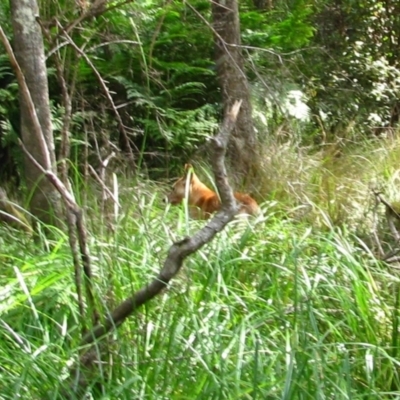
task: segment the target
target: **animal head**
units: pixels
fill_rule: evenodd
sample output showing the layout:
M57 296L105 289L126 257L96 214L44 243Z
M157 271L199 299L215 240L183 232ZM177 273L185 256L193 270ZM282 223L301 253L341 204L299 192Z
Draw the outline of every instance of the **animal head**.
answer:
M180 204L185 197L187 192L190 192L190 188L192 184L194 176L193 168L191 164L185 164L184 171L185 169L184 175L176 181L174 185L171 192L167 196L167 202L173 204L171 205L176 205ZM187 184L191 185L187 190Z

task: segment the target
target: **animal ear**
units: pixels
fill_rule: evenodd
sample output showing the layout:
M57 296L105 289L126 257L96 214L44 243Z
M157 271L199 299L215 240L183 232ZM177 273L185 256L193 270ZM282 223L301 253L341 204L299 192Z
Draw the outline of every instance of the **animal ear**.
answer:
M190 169L193 169L193 166L191 164L187 163L187 165L186 163L184 167L185 171L185 172L189 172Z

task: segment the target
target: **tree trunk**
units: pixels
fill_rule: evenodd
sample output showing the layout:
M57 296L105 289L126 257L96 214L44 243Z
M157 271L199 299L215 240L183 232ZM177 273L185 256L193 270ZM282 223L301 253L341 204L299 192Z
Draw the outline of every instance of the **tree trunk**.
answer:
M32 119L27 106L26 100L20 94L21 130L22 140L29 153L46 169L56 172L56 165L55 150L50 113L48 87L43 40L40 26L36 20L39 12L36 0L10 0L12 21L14 36L13 40L15 56L25 77L26 83L29 89L47 147L48 155L45 154L46 150L39 143L31 129ZM55 223L54 217L59 215L60 207L60 196L54 187L25 154L25 172L27 187L32 196L30 204L30 208L33 215L46 223ZM45 161L50 159L50 165Z
M256 143L256 137L252 117L252 109L248 82L243 68L244 62L240 46L241 42L240 37L240 26L237 0L213 0L212 5L213 27L215 31L215 59L217 70L217 75L222 92L222 97L225 114L230 109L236 100L242 100L243 102L237 121L236 126L232 134L228 150L228 157L232 167L234 167L236 178L243 181L252 178L256 172L257 160Z

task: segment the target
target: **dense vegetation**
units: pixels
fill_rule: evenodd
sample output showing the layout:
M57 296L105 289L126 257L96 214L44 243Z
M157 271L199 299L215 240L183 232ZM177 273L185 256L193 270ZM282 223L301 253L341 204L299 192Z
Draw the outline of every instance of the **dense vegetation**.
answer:
M371 189L382 190L393 205L399 196L400 143L397 132L398 119L400 6L397 2L334 0L240 1L240 23L246 74L249 79L260 159L258 175L247 187L262 205L263 214L253 220L235 220L213 241L186 262L185 267L166 292L143 308L97 346L102 361L93 368L86 396L97 399L338 399L385 398L400 396L398 351L400 284L395 263L384 262L384 255L398 246L380 205L376 204ZM191 159L199 175L212 186L206 139L215 132L222 114L221 91L217 82L210 1L138 1L122 5L81 21L69 34L74 46L65 39L56 20L65 28L82 14L86 3L71 1L54 2L40 1L41 21L50 34L45 38L52 119L58 154L65 110L54 54L58 52L72 100L70 177L73 193L86 215L93 266L96 303L105 313L156 275L171 243L196 231L204 223L187 219L182 209L167 207L161 202L172 178L180 174L183 164ZM36 238L11 226L0 227L0 398L63 399L74 395L68 373L78 364L83 322L79 312L67 230L43 225L38 221ZM17 145L20 134L18 87L7 56L0 53L0 183L27 207L30 193L23 197L25 186L21 148ZM89 165L104 173L104 180L122 205L118 209L104 197L104 188L89 173ZM0 0L0 25L12 40L9 3ZM104 170L101 164L113 151L117 153ZM130 163L129 146L135 159Z
M70 32L72 41L84 52L84 56L60 38L61 32L51 22L53 17L66 27L78 15L75 2L45 2L41 4L41 17L45 26L50 25L51 42L46 41L54 128L56 136L60 134L63 112L61 90L55 74L54 49L60 49L67 83L71 87L73 106L72 143L75 157L82 149L82 142L98 140L100 146L109 146L109 140L126 151L115 114L99 80L99 76L105 80L132 143L139 168L144 164L154 177L165 176L165 169L174 170L182 165L182 159L196 154L207 136L213 132L220 115L220 93L216 82L212 31L210 27L210 6L208 1L181 2L171 1L162 5L152 1L128 4L83 21L79 29ZM396 2L363 1L356 4L345 1L340 7L336 2L297 0L290 3L275 1L271 9L265 1L265 8L259 9L250 1L240 2L240 17L246 67L252 90L260 142L279 133L286 139L290 137L303 144L315 144L343 140L359 141L395 126L397 119L398 68L399 6ZM0 59L0 122L2 174L17 175L20 159L15 143L18 134L19 112L17 90L7 58L4 54ZM0 23L11 36L8 4L2 0ZM293 133L289 127L301 130Z

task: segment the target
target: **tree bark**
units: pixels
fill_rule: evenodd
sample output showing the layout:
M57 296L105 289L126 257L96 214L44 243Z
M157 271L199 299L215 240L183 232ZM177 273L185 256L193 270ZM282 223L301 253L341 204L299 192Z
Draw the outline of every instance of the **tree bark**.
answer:
M240 28L238 6L237 0L213 0L212 5L213 26L215 37L215 59L217 71L217 75L222 92L223 107L225 113L231 108L235 100L242 99L242 106L231 139L228 149L228 158L232 167L234 167L236 179L243 180L251 179L255 173L257 164L256 140L256 136L252 118L252 109L248 82L244 70L244 61L241 49Z
M56 172L56 166L55 149L52 128L49 100L47 74L42 33L36 18L39 12L36 0L10 0L12 23L14 35L13 43L16 58L24 75L27 86L29 90L47 147L41 145L32 130L32 117L25 99L20 93L21 131L22 141L30 154L42 165L44 169ZM60 196L53 186L27 156L25 156L25 172L27 187L32 196L30 205L31 213L43 222L53 224L57 221L52 217L60 215Z

